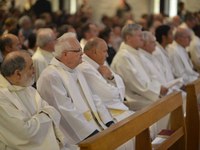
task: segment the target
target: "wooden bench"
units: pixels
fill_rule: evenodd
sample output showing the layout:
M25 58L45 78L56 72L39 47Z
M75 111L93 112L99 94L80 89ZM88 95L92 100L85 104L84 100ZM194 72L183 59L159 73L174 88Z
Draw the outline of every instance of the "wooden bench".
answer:
M200 123L199 122L199 114L197 98L199 93L200 95L200 79L197 80L191 83L186 86L187 97L186 106L186 116L185 120L186 124L187 140L187 149L190 150L199 150L199 136L200 132L199 131L199 127Z
M176 92L167 96L147 107L137 112L131 116L121 121L107 129L96 135L78 144L81 150L111 150L115 149L127 141L136 136L136 150L152 150L152 146L150 136L149 127L156 122L169 113L171 113L170 121L171 127L169 129L174 130L173 134L166 139L163 143L155 148L159 150L164 150L169 148L175 150L185 150L186 146L185 141L185 129L183 113L182 108L182 97L180 93Z

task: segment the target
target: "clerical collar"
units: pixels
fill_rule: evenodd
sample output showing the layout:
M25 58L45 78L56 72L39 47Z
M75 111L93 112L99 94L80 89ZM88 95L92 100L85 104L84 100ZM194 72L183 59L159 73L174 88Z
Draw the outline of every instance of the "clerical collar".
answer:
M51 61L50 64L51 65L53 65L57 67L60 67L65 70L72 73L75 72L75 69L72 69L68 67L64 64L54 57Z
M100 68L99 67L99 64L98 64L93 60L85 54L84 53L82 57L83 61L87 61L88 62L96 69Z
M147 57L151 59L152 59L152 54L151 54L148 52L142 49L139 50L140 53L145 55Z
M9 81L4 77L2 77L4 76L0 74L0 79L1 83L0 81L0 87L5 88L7 88L11 91L17 91L27 88L25 87L15 85L11 85Z
M140 51L136 49L125 43L122 43L121 47L119 48L121 49L125 49L129 52L135 55L138 55L138 51Z

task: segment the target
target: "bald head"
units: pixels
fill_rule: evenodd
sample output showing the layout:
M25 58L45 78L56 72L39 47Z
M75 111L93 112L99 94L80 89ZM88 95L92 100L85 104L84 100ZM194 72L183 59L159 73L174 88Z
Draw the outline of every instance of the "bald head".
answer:
M13 51L15 51L20 50L21 46L21 45L19 41L18 37L13 34L4 34L0 39L0 48L4 57L9 53Z
M20 71L24 69L26 64L26 63L25 59L30 58L31 58L29 54L25 51L16 51L9 53L5 58L2 63L1 66L1 72L3 76L8 77L14 74L15 70L20 70Z
M95 49L99 49L97 48L102 44L106 42L102 39L97 37L95 38L94 38L88 41L85 46L84 48L84 52L90 51L94 51Z
M21 86L25 87L30 86L34 83L34 69L32 60L29 54L25 51L16 51L8 54L3 61L1 67L1 72L4 77L13 85Z
M93 60L100 65L103 65L105 61L107 56L109 55L107 54L108 48L106 42L102 39L97 37L95 38L94 38L88 41L85 46L84 49L84 53Z

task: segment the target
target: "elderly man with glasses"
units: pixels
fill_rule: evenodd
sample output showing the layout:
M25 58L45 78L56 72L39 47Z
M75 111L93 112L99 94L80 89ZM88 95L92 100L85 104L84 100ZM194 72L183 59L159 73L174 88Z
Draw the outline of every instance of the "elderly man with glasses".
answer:
M78 41L73 33L66 33L58 39L55 45L55 50L54 57L47 68L43 72L38 80L37 84L38 90L42 97L48 100L49 104L53 106L59 110L62 116L61 121L61 125L65 134L72 143L75 144L91 136L108 127L113 123L112 118L106 107L103 104L98 96L92 95L84 77L81 72L75 68L82 62L82 52L81 47Z

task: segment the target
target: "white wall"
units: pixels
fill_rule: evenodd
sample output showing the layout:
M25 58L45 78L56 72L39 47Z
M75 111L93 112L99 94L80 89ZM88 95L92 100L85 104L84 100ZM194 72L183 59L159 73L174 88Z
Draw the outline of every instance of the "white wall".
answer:
M185 6L186 10L187 10L191 12L195 12L200 11L200 0L184 0L185 4Z
M94 12L93 16L95 21L99 21L100 20L102 15L105 14L109 16L111 16L115 15L116 11L119 1L120 0L90 0L90 5L94 8L93 11ZM131 5L132 9L132 14L134 14L135 18L136 19L137 19L144 13L148 13L149 5L149 0L139 0L141 1L135 0L127 0L127 2Z

